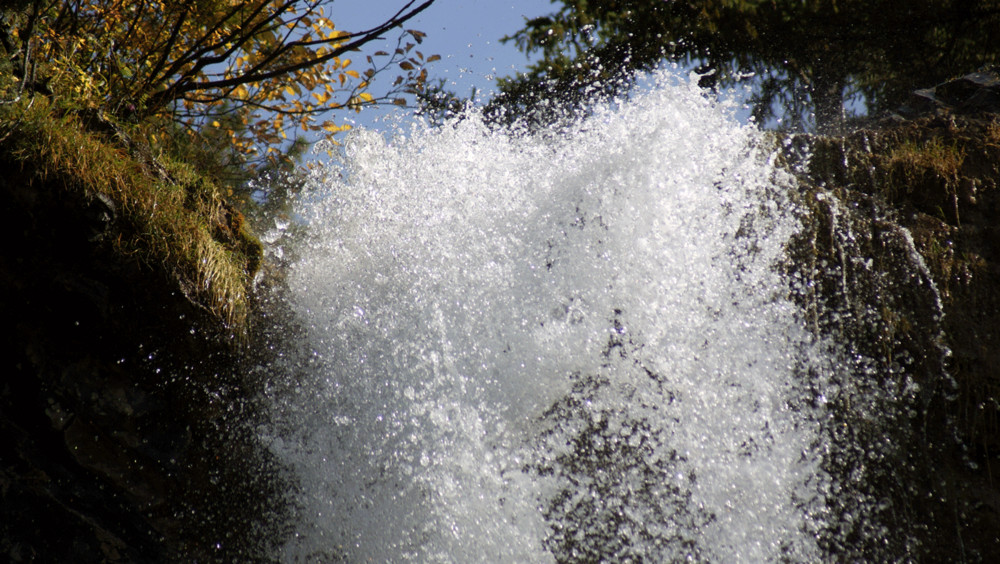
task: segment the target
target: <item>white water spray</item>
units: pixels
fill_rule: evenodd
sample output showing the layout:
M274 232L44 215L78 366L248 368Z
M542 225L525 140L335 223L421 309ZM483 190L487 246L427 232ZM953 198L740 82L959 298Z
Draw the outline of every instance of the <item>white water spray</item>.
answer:
M292 300L308 334L309 358L296 385L275 394L274 429L266 437L296 481L297 529L283 550L284 561L416 562L695 561L727 562L816 561L829 479L820 468L822 404L804 396L804 373L821 379L833 369L803 325L776 265L798 226L786 194L792 183L774 167L754 128L740 125L694 87L660 78L661 86L613 108L600 108L568 131L516 135L487 128L476 117L388 142L376 134L359 132L347 142L346 180L317 183L306 207L312 233L290 277Z

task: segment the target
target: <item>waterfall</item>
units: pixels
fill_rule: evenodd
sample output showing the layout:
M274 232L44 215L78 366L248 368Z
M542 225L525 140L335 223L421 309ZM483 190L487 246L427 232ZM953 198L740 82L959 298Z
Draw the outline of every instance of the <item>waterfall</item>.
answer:
M289 470L294 530L280 552L286 562L650 562L686 560L710 562L822 561L820 537L828 526L832 478L825 470L828 381L845 381L850 366L836 346L813 332L780 265L790 240L802 230L791 177L779 169L756 127L738 124L730 108L708 99L689 81L658 76L657 85L624 100L591 108L585 117L557 131L510 131L488 127L474 114L439 128L418 127L392 138L361 130L345 141L343 161L316 172L297 211L309 225L289 275L289 299L305 332L291 378L271 384L272 423L262 437Z

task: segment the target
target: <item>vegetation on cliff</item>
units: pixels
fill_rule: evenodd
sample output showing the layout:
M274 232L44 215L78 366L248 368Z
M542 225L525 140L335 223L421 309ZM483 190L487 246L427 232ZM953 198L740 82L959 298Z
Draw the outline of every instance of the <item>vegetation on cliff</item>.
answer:
M1000 299L998 269L1000 262L1000 233L994 220L1000 210L1000 113L993 111L965 113L943 109L908 120L887 119L842 137L815 137L808 140L813 152L808 171L811 177L850 200L852 193L872 199L890 218L909 230L939 292L944 315L943 327L951 354L947 371L956 379L958 400L951 408L966 440L984 462L1000 455L1000 377L995 370L1000 364Z
M252 419L237 343L247 340L255 280L263 249L218 185L188 166L132 140L129 129L100 114L65 105L59 98L37 93L0 105L0 208L4 210L2 237L6 245L0 265L1 316L10 335L1 351L5 384L0 395L0 428L7 439L0 453L4 514L0 552L13 561L159 561L261 554L267 547L251 537L281 510L269 497L273 479L257 474L268 465L266 455L254 446L245 424ZM241 498L252 514L234 513L231 495ZM254 460L253 474L245 469Z
M849 134L838 136L795 135L774 136L784 145L786 164L802 175L803 230L790 249L789 273L810 322L818 333L831 334L869 364L868 377L838 384L844 392L832 406L836 425L830 430L833 448L825 464L833 477L851 484L878 509L870 522L851 521L860 508L851 498L834 500L832 524L851 542L830 547L835 553L865 560L893 556L934 560L993 561L1000 553L1000 484L996 480L1000 451L1000 373L1000 331L1000 234L993 219L1000 211L1000 78L989 72L966 76L914 94L913 105L923 101L924 108L869 121ZM869 457L859 445L877 445L878 458ZM881 526L892 535L871 534Z
M112 238L116 251L158 268L174 278L186 295L230 327L240 330L245 322L253 277L261 264L262 246L247 230L242 214L225 201L221 188L186 165L161 156L154 160L148 149L131 142L126 132L102 116L87 117L55 108L48 98L40 96L0 107L3 162L8 173L28 186L46 185L77 192L83 200L104 208L108 224L100 235Z
M369 70L357 73L343 56L404 22L431 3L409 2L377 28L356 33L337 31L321 12L328 2L72 2L16 1L0 6L0 209L4 214L0 232L6 250L0 255L0 318L11 336L0 347L5 382L0 387L0 553L10 561L131 562L142 561L252 561L266 558L281 536L285 489L270 457L255 438L257 382L249 369L270 355L261 303L263 253L244 216L253 206L244 181L266 170L282 167L302 149L292 132L333 134L340 127L322 120L327 109L354 109L379 97L367 93L368 82L392 63L407 72L385 96L413 93L427 76L421 67L427 58L412 51L424 34L406 29L397 52L371 58Z

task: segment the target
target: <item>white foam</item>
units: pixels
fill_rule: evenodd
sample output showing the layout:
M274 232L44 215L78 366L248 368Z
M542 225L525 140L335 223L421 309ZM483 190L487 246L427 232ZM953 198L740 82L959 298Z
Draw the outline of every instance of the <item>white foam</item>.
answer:
M739 124L692 85L663 75L647 93L595 112L568 131L518 134L488 128L475 115L439 129L419 129L388 141L373 132L356 132L346 144L346 180L316 182L301 212L310 219L311 237L290 277L294 306L308 330L310 360L297 387L275 398L275 429L268 435L272 448L291 468L301 509L295 537L283 549L286 562L345 557L348 561L547 562L555 552L665 560L689 557L719 562L810 561L819 558L816 540L828 480L819 467L818 409L799 401L801 373L823 374L827 360L812 345L774 265L798 226L786 195L790 183L759 147L757 130Z

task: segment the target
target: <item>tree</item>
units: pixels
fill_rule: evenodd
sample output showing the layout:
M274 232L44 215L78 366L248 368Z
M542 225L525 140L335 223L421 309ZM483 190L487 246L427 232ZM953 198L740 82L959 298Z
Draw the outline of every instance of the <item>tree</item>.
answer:
M8 89L8 98L39 92L127 121L158 125L150 135L153 142L176 126L194 136L215 128L224 135L244 163L255 164L287 158L298 132L323 132L330 136L348 127L322 117L334 109L360 109L363 105L385 100L399 101L399 96L421 92L427 75L422 64L436 58L410 53L425 35L418 30L403 30L394 53L380 52L367 57L368 68L362 72L353 69L350 54L399 27L430 6L434 0L407 0L389 19L370 29L352 33L337 29L327 13L331 0L184 0L177 2L150 0L26 0L0 8L0 53L16 87ZM390 91L377 98L369 90L370 80L381 72L397 67L403 71Z
M854 97L863 99L872 113L887 110L901 104L912 89L936 84L958 72L967 72L1000 60L1000 3L995 0L913 0L904 4L882 0L696 0L678 1L600 0L559 0L559 11L527 21L524 28L503 39L527 54L542 55L525 76L503 80L492 110L530 112L552 97L571 104L583 99L588 91L616 93L634 71L651 70L666 59L693 65L703 74L702 85L712 87L729 87L752 75L754 115L762 122L781 111L796 125L811 122L820 130L840 128L845 116L845 100Z

